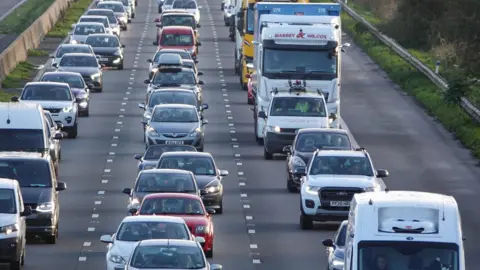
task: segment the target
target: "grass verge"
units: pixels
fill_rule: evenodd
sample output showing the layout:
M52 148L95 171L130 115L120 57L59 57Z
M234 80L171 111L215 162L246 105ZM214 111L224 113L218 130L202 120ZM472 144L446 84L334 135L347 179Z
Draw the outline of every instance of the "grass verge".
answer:
M435 66L438 59L433 52L427 52L415 49L406 48L410 53L433 71L435 70ZM377 26L381 26L384 22L376 16L369 10L362 6L355 3L349 2L348 5L351 8L358 14L373 25ZM470 102L480 108L480 87L476 86L473 86L467 96ZM440 65L440 70L441 76L448 80L453 78L453 75L458 71L451 66Z
M47 51L43 50L34 49L30 49L28 52L28 56L38 57L43 56L47 56L50 54Z
M9 89L18 88L22 87L25 82L25 81L29 80L36 70L35 66L30 63L26 61L22 62L20 62L15 68L2 82L1 87L5 89Z
M359 23L343 11L342 16L342 22L343 30L351 36L354 40L382 69L386 71L392 81L399 85L402 89L417 99L426 109L429 113L438 118L445 127L450 131L467 147L472 150L474 156L480 159L480 126L473 122L467 114L459 106L445 103L443 93L428 78L418 71L405 61L392 50L378 40L371 34Z
M3 19L0 23L0 33L5 34L21 34L37 19L50 7L55 0L27 0L26 2L16 9L9 15Z
M67 9L62 19L57 22L52 30L46 35L47 37L62 38L66 37L72 29L71 25L77 22L78 20L83 14L87 9L92 2L92 0L78 0L72 3L71 8Z

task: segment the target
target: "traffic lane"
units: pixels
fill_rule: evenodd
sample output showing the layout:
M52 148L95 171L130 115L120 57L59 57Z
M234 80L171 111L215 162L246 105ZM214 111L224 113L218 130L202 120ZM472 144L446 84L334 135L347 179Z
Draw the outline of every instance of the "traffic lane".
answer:
M10 0L3 0L1 1L0 2L0 17L1 17L6 14L15 7L18 3L18 1Z
M469 152L460 146L458 142L437 122L429 116L419 107L414 99L406 95L387 78L385 73L378 68L355 44L348 51L348 57L344 57L343 68L342 116L349 126L352 132L362 147L366 147L372 155L377 167L389 169L391 177L386 179L386 184L393 189L402 189L435 192L453 195L458 201L463 217L462 221L466 235L474 235L474 229L480 225L480 217L475 214L476 206L480 201L477 195L480 191L480 168L475 166L478 162L471 157ZM480 262L480 258L474 255L480 253L480 247L472 241L465 241L467 267L473 267Z

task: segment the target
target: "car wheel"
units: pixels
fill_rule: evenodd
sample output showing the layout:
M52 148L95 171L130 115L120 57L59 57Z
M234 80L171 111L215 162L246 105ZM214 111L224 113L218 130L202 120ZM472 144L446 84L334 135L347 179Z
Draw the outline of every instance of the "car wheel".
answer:
M68 138L77 138L78 134L78 123L75 123L73 127L69 130L68 134Z
M96 92L100 92L99 93L103 91L103 86L101 87L96 89Z
M215 214L222 214L223 212L223 198L222 201L220 203L219 208L215 210Z
M21 258L20 261L21 266L23 266L25 263L25 257L26 249L24 248L22 252Z
M118 70L123 70L124 68L124 63L123 62L118 66Z
M311 218L304 214L303 210L301 210L300 219L300 226L302 230L309 230L313 229L313 220Z
M267 160L272 160L273 158L273 153L268 152L266 148L264 146L264 159Z
M247 96L247 101L248 105L254 105L254 100L252 98L248 98Z
M89 106L87 106L87 108L83 115L83 116L88 117L89 117Z
M10 270L17 270L21 269L21 258L20 260L11 262L10 265Z
M56 228L56 231L54 235L49 235L47 237L46 235L44 239L47 244L56 244L57 239L58 235L58 231Z
M131 18L135 18L135 13L132 13Z
M209 250L205 252L205 256L208 258L212 258L213 256L213 243L212 246L211 250Z
M297 187L296 187L291 179L291 175L287 173L288 174L287 179L287 189L289 193L296 193L298 191Z
M264 141L263 142L263 138L258 137L257 134L257 121L258 120L254 119L254 123L255 127L254 125L255 140L258 145L263 145Z

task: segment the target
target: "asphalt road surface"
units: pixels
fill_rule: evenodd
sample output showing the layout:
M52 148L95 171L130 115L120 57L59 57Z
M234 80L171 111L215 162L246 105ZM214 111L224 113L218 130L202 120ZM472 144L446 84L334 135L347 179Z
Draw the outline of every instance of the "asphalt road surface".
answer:
M4 51L18 36L18 34L0 34L0 53ZM20 0L16 1L12 0L0 0L0 18L7 14L10 10L14 8L14 7Z
M9 0L3 0L1 1L0 2L0 17L1 17L12 9L19 1Z
M204 72L204 98L210 107L206 114L208 121L205 150L212 153L220 169L227 169L231 175L225 178L224 214L215 216L215 248L213 262L222 264L229 270L271 269L282 270L325 269L326 261L322 240L333 235L337 224L318 226L312 231L301 231L299 227L299 194L287 194L285 180L285 160L264 161L262 148L254 142L252 113L246 103L246 93L240 89L233 68L234 43L230 42L218 0L199 0L202 9L199 69ZM59 180L67 182L68 190L60 194L61 202L60 238L56 245L30 244L27 249L25 269L46 270L56 269L105 270L106 245L98 241L101 235L114 232L119 222L127 213L127 197L121 193L122 188L132 186L136 176L136 162L132 155L145 151L142 139L141 111L136 104L144 100L145 88L143 80L148 78L147 59L152 57L156 49L152 44L155 31L156 0L141 0L139 4L136 18L122 37L126 53L125 71L106 71L104 93L93 93L90 117L81 119L78 139L62 141L62 161ZM428 116L408 97L402 94L360 50L353 46L344 57L343 70L342 115L358 142L369 150L377 167L389 169L391 177L385 180L391 189L432 191L455 195L461 207L466 243L467 269L474 269L479 262L480 246L475 244L476 228L480 227L480 216L476 214L480 200L476 194L480 194L480 172L466 150L461 149L455 140Z

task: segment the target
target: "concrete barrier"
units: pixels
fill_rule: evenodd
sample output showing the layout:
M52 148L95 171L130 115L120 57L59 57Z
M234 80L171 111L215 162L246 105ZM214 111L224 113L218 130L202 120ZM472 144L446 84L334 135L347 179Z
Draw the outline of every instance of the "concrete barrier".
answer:
M73 0L56 0L49 8L10 45L2 52L0 54L0 81L4 79L17 65L18 63L26 60L28 56L28 51L38 47L46 35L62 17L65 11Z

